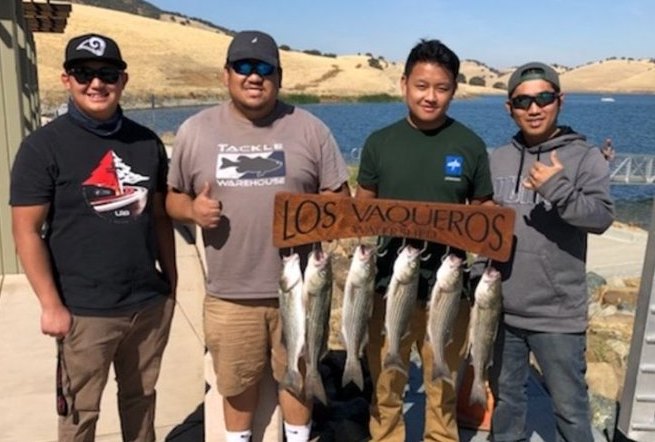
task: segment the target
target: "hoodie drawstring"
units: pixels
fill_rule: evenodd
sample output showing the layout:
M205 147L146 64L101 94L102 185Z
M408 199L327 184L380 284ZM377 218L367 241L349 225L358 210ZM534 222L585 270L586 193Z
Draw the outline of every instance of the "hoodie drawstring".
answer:
M525 147L521 147L520 151L521 151L519 167L516 180L514 192L514 193L518 195L521 178L522 171L524 163L525 151Z

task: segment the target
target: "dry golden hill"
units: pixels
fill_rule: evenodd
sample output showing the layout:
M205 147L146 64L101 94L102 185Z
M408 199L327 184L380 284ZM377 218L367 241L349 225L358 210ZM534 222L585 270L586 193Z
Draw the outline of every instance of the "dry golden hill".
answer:
M66 99L59 80L65 44L73 36L89 32L96 32L113 37L120 45L131 76L123 101L127 106L148 103L154 94L158 104L172 104L184 102L221 100L226 93L221 81L221 71L231 37L212 29L186 25L182 21L165 16L158 20L102 8L73 4L65 34L36 34L40 90L44 109L51 109ZM348 55L333 57L314 55L292 51L281 51L283 70L283 93L316 95L325 100L379 94L399 95L399 80L402 74L402 62L396 63L363 55ZM565 91L655 92L655 63L649 60L605 60L567 71L561 75ZM458 97L485 94L504 94L504 90L492 87L498 82L506 84L509 71L491 68L477 61L463 60L461 71L467 82L477 75L485 79L485 88L461 83L458 88Z
M231 37L213 30L187 26L169 19L158 20L96 7L74 4L65 34L36 34L41 99L46 108L58 105L66 97L59 80L65 44L73 36L89 32L96 32L110 36L118 42L129 67L130 81L123 100L128 104L147 103L154 94L158 102L174 102L200 100L214 101L226 96L220 75ZM350 55L333 58L290 51L280 51L283 68L283 92L289 94L298 93L316 95L324 98L349 97L378 94L398 95L402 66L382 59L376 60L380 68L369 66L370 56ZM457 92L461 96L483 93L497 93L490 88L481 88L462 84Z
M561 79L563 88L572 91L591 91L620 93L621 92L646 92L651 93L655 92L655 63L651 60L633 60L627 59L621 60L616 59L600 61L588 64L569 71L562 75Z

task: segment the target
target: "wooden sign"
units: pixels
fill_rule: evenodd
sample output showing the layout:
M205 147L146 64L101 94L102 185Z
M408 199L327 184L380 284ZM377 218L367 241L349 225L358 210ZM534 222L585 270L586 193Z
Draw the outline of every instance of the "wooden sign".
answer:
M356 199L347 197L312 194L297 194L282 192L275 196L273 242L276 247L291 247L309 243L344 238L374 236L389 236L419 239L440 243L502 261L507 261L511 254L515 214L513 209L496 206L453 204L381 199Z

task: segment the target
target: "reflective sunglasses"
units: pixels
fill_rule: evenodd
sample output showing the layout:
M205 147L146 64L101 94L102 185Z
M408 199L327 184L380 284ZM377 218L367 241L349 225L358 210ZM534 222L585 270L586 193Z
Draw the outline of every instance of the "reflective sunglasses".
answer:
M82 66L69 69L67 73L75 78L76 81L81 84L87 84L91 82L93 78L97 78L107 84L113 84L117 83L122 72L120 69L112 67L102 67L98 69L89 68L89 67Z
M249 76L253 73L257 73L259 76L264 77L271 75L275 72L276 68L272 65L266 62L255 60L240 60L232 63L231 67L234 71L240 75Z
M551 104L559 98L559 94L555 92L541 92L534 96L526 95L519 95L510 99L510 101L513 108L525 110L529 109L532 103L536 103L540 108Z

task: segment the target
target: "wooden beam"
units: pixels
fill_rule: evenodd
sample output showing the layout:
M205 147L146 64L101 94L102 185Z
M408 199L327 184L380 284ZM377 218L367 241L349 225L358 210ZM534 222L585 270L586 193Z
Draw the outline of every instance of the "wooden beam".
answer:
M70 16L71 8L71 4L57 4L47 3L23 2L24 17L26 18L30 17L39 18L67 18Z
M25 22L28 29L33 32L43 32L60 33L64 32L67 23L67 19L32 18L26 17Z

